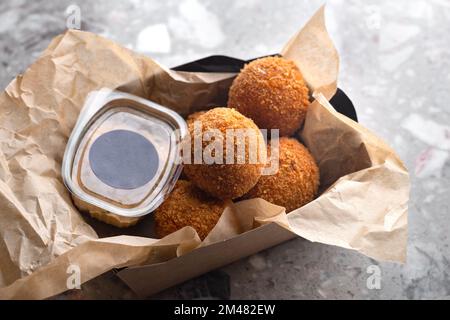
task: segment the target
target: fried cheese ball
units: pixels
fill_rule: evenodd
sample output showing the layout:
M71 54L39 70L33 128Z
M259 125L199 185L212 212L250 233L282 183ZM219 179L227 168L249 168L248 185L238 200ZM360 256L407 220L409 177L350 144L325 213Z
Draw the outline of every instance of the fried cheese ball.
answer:
M234 80L229 92L228 107L234 108L246 116L254 120L260 129L280 129L280 136L292 136L296 131L300 129L305 119L307 110L309 105L309 92L299 68L292 61L279 57L268 57L253 61L245 66L235 80Z
M282 206L286 208L286 212L288 213L301 207L314 200L318 192L319 184L319 169L314 159L305 146L302 145L298 140L291 138L280 138L279 143L279 171L274 175L262 176L258 183L250 192L245 195L245 199L261 198L276 205ZM270 154L270 146L268 151Z
M201 123L201 128L195 129L195 123L189 123L189 131L191 139L191 164L184 164L184 173L192 183L202 190L219 199L234 199L242 196L255 186L260 177L265 164L266 148L264 139L259 129L252 120L247 118L232 108L215 108L203 114L197 118L196 124ZM222 146L220 155L211 150L212 142L204 139L205 135L214 131L222 135L213 139L214 143L219 142ZM196 148L200 148L194 142L200 138L202 142L200 153L202 157L197 164L195 157ZM238 135L241 130L249 134L243 139L233 136L227 139L229 132ZM208 149L215 159L211 161L205 158L205 153ZM232 147L234 148L233 154L226 151Z
M226 206L226 202L212 198L197 188L192 183L182 180L178 180L173 190L166 200L155 210L154 214L156 233L161 238L178 230L186 226L192 226L197 232L202 240L207 236L217 223Z

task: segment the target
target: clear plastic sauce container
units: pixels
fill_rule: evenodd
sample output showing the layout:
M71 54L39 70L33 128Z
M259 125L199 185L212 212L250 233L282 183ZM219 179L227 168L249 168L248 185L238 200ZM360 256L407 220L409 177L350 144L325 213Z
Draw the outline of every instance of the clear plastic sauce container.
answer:
M80 210L89 212L95 218L119 227L125 227L135 224L139 219L155 210L170 193L182 170L180 158L181 143L187 133L187 126L184 120L175 112L150 101L128 94L104 89L91 93L88 97L70 137L66 149L63 161L62 174L64 182L72 194L76 205Z

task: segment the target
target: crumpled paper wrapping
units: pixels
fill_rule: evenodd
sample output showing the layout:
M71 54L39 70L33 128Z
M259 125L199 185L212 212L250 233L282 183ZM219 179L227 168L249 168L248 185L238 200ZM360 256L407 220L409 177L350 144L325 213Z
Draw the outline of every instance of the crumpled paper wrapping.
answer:
M61 178L60 171L65 145L88 93L105 87L124 91L148 98L186 115L194 111L225 104L228 89L235 75L224 73L192 73L171 71L147 57L135 53L99 36L85 32L71 30L55 38L45 52L23 75L16 78L0 96L0 299L23 298L41 299L66 291L67 269L73 263L80 267L82 283L112 269L163 262L212 243L233 237L264 224L275 223L308 240L352 249L379 260L405 262L407 237L407 205L409 193L409 179L407 171L395 152L368 130L334 111L327 101L336 92L339 63L338 55L326 31L323 7L284 48L281 53L298 64L315 98L308 113L305 125L299 137L309 148L320 166L323 192L315 201L287 215L284 209L259 199L245 201L228 207L210 235L202 243L193 228L187 227L160 240L151 238L151 229L142 236L122 235L98 239L97 231L87 223L73 205Z

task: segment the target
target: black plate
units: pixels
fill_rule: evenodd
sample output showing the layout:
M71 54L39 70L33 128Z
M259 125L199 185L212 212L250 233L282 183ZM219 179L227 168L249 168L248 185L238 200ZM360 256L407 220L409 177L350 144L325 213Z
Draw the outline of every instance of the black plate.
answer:
M246 61L226 56L218 55L214 55L172 68L174 71L197 72L223 72L238 73L243 68L245 64L257 59L257 58ZM342 114L357 122L358 120L356 111L352 102L348 96L340 89L338 89L334 97L329 101L337 111Z

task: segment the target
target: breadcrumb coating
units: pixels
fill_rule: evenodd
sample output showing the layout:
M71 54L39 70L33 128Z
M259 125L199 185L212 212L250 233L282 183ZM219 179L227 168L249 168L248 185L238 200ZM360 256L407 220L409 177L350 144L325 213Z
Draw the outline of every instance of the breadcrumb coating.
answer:
M260 129L280 129L280 136L291 136L300 129L305 119L309 103L309 92L299 68L292 61L279 57L268 57L253 61L245 66L234 81L229 92L228 107L234 108L246 116L254 120Z
M188 126L194 123L199 117L207 112L208 111L197 111L187 116L186 121ZM185 172L184 168L180 176L180 179L187 180L189 180L185 173Z
M195 122L198 118L207 112L208 111L199 111L191 114L187 117L186 121L188 125Z
M223 164L206 164L204 160L202 164L185 164L184 171L189 180L202 190L219 199L234 199L242 196L255 186L261 175L261 171L265 164L265 158L258 157L258 153L261 155L266 155L266 148L264 139L259 129L252 120L247 118L235 110L230 108L215 108L201 115L196 119L202 123L202 132L194 132L194 123L189 124L189 130L191 137L191 153L192 159L194 159L194 142L196 135L212 130L219 130L222 134L223 138L222 142L223 148ZM257 148L250 147L249 139L233 139L234 153L234 160L232 164L227 163L226 159L227 155L226 147L227 143L227 129L251 129L251 132L256 142ZM203 140L203 151L212 142ZM242 156L237 151L240 147L245 148L245 152ZM254 163L251 160L250 152L258 161Z
M227 204L226 202L210 197L200 190L195 187L190 181L178 180L173 190L166 200L162 204L154 213L156 231L157 235L161 238L178 230L186 226L192 226L197 232L203 241L217 223Z
M314 159L306 147L301 144L298 140L291 138L280 138L279 143L279 170L275 175L267 176L262 176L256 186L248 193L243 197L246 199L260 198L277 205L285 207L288 213L301 207L314 200L317 194L320 182L319 169ZM270 146L268 151L270 154Z

